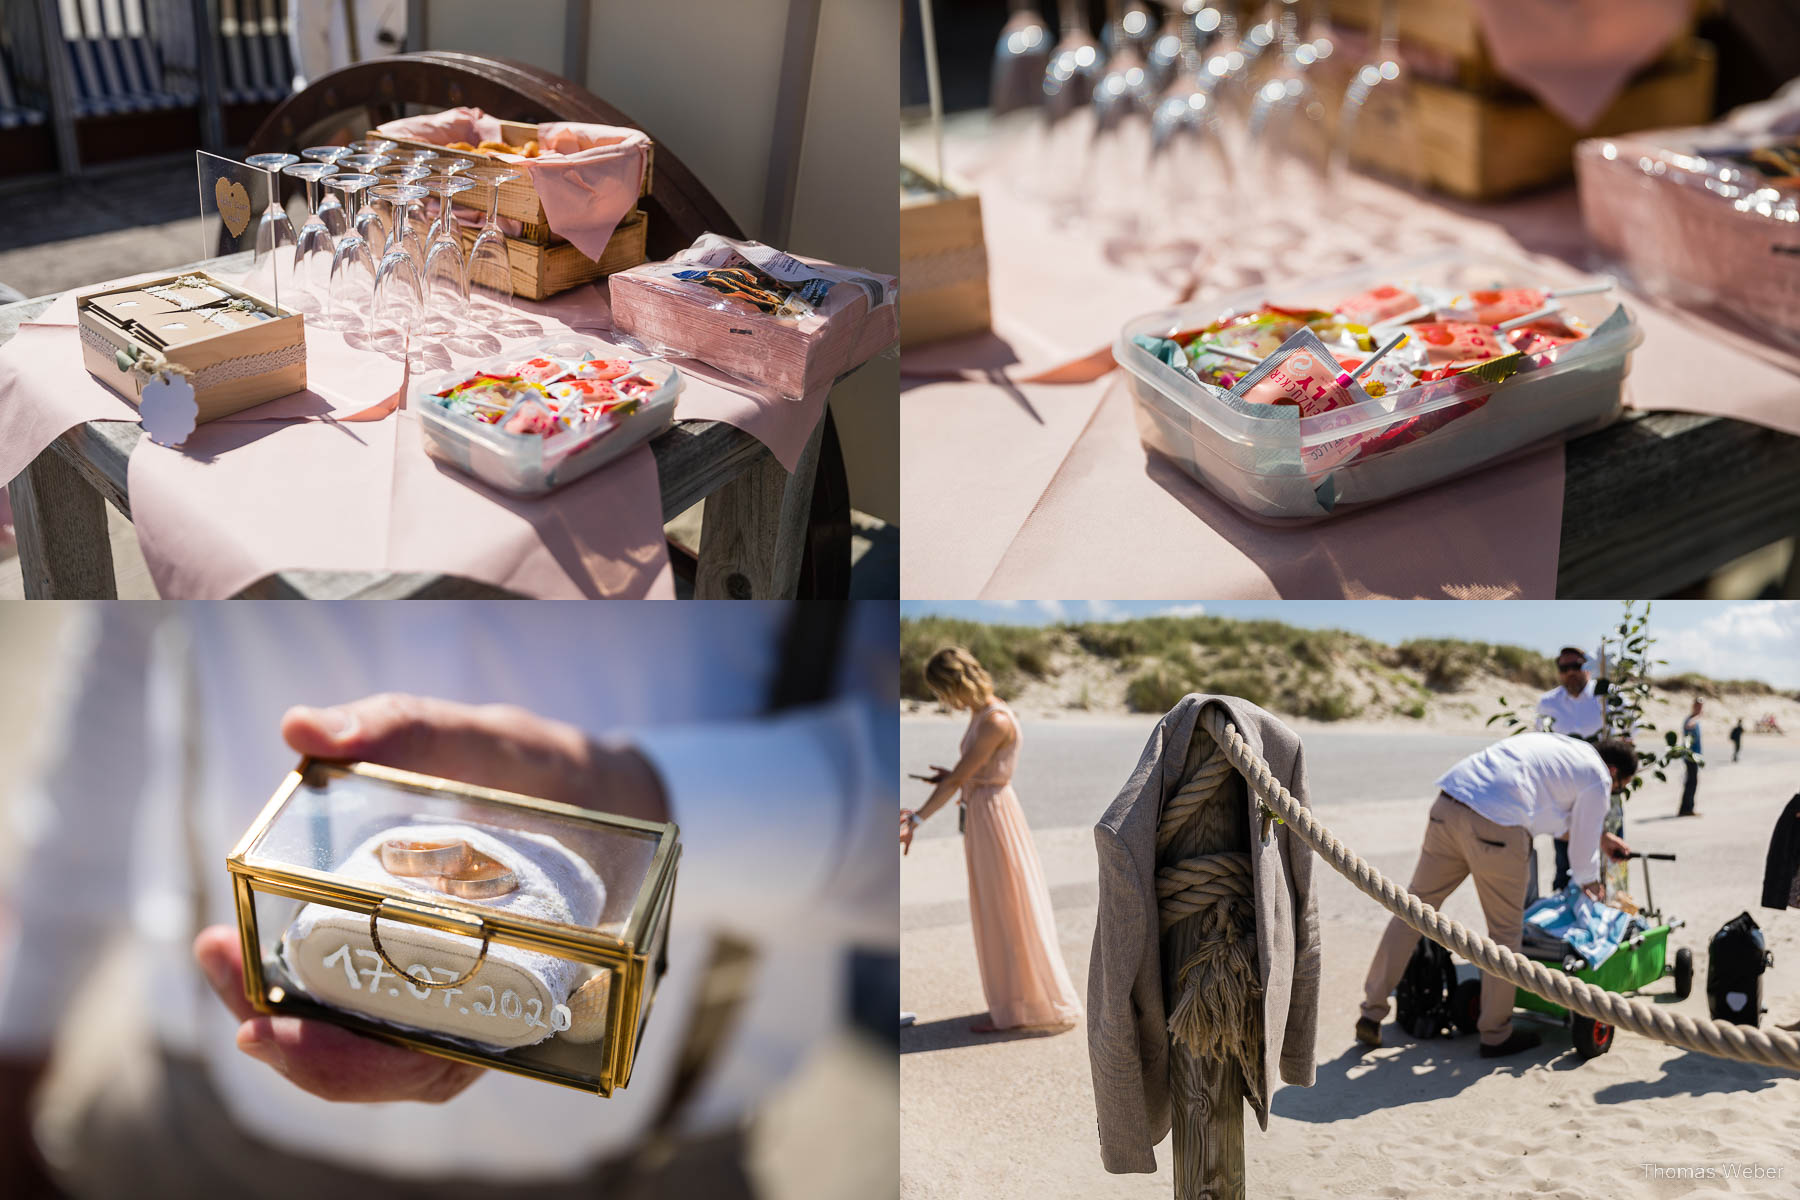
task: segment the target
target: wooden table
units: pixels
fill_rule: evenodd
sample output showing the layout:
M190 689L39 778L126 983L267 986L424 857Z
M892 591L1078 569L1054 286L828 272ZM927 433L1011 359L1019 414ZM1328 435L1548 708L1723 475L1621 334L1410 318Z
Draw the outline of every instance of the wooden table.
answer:
M805 547L812 492L824 424L821 419L791 475L754 436L720 421L679 422L650 443L657 463L665 522L706 498L694 591L696 598L783 599L795 596ZM41 453L10 486L25 593L30 598L117 598L104 504L131 518L127 462L143 431L134 422L98 421L74 427ZM268 576L239 593L244 597L314 599L377 598L466 598L508 596L505 590L447 574L295 570ZM50 305L54 296L0 305L0 346ZM227 258L180 267L184 271L231 264Z

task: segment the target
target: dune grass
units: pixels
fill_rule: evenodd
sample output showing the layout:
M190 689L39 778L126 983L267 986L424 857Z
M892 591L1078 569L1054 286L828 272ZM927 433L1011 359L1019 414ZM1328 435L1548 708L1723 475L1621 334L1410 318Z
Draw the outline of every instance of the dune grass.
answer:
M1027 686L1086 664L1099 664L1123 679L1127 706L1135 712L1164 712L1190 691L1237 695L1276 712L1327 721L1391 712L1415 719L1425 718L1432 693L1454 692L1482 673L1543 692L1557 682L1553 658L1522 647L1445 638L1413 639L1394 647L1348 631L1306 629L1271 620L1242 621L1210 616L1143 618L1118 622L1072 622L1043 626L994 625L940 617L911 618L901 621L901 685L904 698L931 701L923 672L931 653L951 644L966 647L988 668L1003 699L1016 699ZM1659 688L1707 695L1781 693L1760 681L1717 681L1692 673L1656 681ZM1085 682L1069 707L1088 710L1095 703Z

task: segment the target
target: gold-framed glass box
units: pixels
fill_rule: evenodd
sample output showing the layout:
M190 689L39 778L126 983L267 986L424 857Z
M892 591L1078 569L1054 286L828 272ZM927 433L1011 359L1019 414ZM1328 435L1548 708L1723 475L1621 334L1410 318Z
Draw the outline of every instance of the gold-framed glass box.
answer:
M327 1020L387 1042L605 1095L626 1084L667 956L668 925L680 849L678 828L365 763L307 758L284 781L228 858L244 954L246 996L257 1010Z

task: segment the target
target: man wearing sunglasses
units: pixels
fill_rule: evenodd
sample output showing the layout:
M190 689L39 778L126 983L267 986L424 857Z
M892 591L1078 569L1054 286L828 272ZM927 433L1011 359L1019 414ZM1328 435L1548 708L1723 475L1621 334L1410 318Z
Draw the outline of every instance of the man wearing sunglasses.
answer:
M1538 729L1592 741L1598 738L1604 727L1604 695L1608 687L1608 680L1594 680L1586 669L1588 655L1579 648L1565 645L1557 654L1556 665L1559 684L1540 698L1537 705ZM1554 889L1560 891L1568 885L1570 878L1569 847L1567 837L1553 838L1556 869Z

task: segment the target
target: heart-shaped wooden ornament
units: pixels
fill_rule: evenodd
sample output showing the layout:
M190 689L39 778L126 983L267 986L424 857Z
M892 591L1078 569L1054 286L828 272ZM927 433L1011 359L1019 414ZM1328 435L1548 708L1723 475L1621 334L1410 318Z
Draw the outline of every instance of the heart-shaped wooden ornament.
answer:
M221 218L233 237L241 236L249 224L251 209L250 199L247 191L243 185L221 176L215 182L215 197Z

